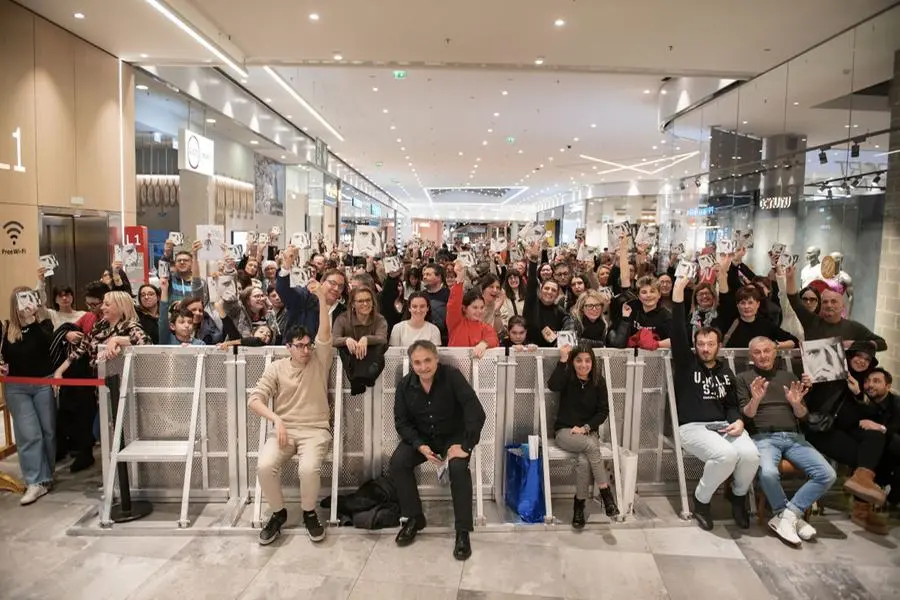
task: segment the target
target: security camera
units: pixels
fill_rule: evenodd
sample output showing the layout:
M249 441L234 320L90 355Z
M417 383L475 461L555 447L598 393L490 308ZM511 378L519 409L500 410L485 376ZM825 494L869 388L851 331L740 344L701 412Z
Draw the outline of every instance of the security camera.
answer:
M570 143L568 146L567 144L567 149L571 150L572 149L572 145Z

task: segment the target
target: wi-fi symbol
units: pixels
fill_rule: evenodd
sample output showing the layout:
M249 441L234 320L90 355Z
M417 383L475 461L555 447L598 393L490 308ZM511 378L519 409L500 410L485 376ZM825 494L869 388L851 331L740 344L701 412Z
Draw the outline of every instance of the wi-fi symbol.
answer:
M4 224L3 227L4 230L10 239L13 246L15 246L19 237L22 232L24 228L22 224L16 221L9 221Z

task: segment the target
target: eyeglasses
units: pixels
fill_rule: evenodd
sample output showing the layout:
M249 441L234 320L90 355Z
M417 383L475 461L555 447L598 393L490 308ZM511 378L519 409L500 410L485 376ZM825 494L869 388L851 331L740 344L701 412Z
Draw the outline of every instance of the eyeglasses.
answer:
M371 300L373 299L361 299L355 301L355 304L360 305L371 305L373 301Z
M152 292L142 292L139 297L146 298L151 298L156 297L156 293L151 291Z
M301 343L297 342L299 343L288 344L288 347L301 351L312 351L315 347L315 343Z
M588 304L585 304L584 307L587 310L595 310L600 309L604 306L601 304L592 303Z
M190 263L192 259L186 258L180 258L175 260L176 263Z
M91 309L97 308L101 306L103 302L95 301L96 302L86 301L86 306Z
M818 300L817 299L816 297L811 296L809 297L802 297L802 302L807 303L814 303Z

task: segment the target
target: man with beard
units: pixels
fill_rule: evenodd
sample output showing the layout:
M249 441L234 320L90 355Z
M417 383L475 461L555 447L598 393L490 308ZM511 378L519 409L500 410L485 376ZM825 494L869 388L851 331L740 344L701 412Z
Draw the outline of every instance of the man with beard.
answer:
M422 272L423 291L427 297L431 306L431 322L438 327L441 333L442 343L446 346L449 336L446 323L447 305L450 295L450 290L444 284L444 269L439 265L431 263L425 266Z
M745 431L735 387L735 375L725 362L716 359L721 342L721 334L716 328L700 327L694 337L694 352L688 339L685 312L682 306L688 279L678 278L673 288L672 300L675 305L671 338L674 385L682 447L705 463L703 474L694 493L694 516L701 528L708 531L713 529L710 501L717 488L732 474L732 514L738 527L749 527L749 516L746 496L759 466L759 451Z
M860 420L859 427L876 430L880 429L886 437L885 451L876 471L876 481L883 485L890 485L891 491L886 501L895 506L900 503L900 396L892 392L892 375L882 368L875 368L869 374L864 382L865 394L869 402L863 412L864 419Z
M291 288L290 281L290 273L299 253L296 247L289 245L284 252L283 263L276 280L275 290L283 303L287 314L285 333L290 329L296 326L302 326L314 339L319 327L319 303L314 288L322 284L312 281L309 288L301 286ZM346 309L342 301L346 284L346 277L343 271L333 269L324 271L320 282L329 284L327 289L330 315L332 325L339 314ZM290 343L286 338L283 343Z

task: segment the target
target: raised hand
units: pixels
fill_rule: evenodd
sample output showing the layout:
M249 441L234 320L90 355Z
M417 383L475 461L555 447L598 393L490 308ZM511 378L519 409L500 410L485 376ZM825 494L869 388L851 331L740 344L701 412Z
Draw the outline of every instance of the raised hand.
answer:
M758 376L752 381L750 386L752 398L757 400L762 399L765 395L767 391L769 383L765 378Z
M567 344L559 348L560 362L564 363L568 361L572 348L572 345Z

